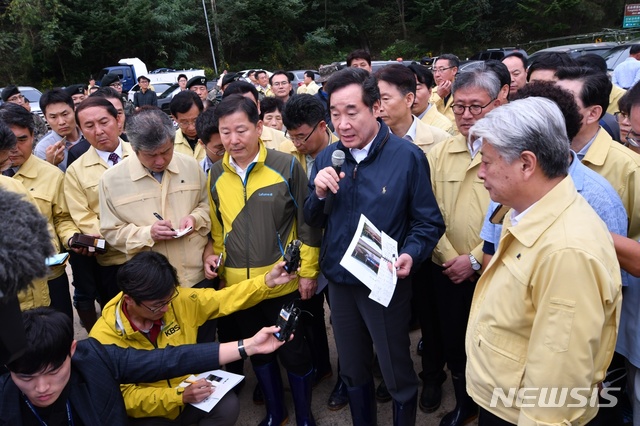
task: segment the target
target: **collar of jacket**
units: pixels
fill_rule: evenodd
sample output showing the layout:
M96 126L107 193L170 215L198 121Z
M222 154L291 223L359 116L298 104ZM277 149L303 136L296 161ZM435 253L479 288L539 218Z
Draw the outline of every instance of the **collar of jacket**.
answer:
M263 141L259 137L259 153L257 162L252 165L247 166L247 177L249 172L255 169L263 166L267 156L267 149L265 146ZM230 156L228 152L225 152L223 159L223 165L226 171L233 172L231 173L236 173L236 169L230 164Z
M596 166L600 166L604 165L611 143L613 143L613 140L607 132L601 127L600 127L596 136L596 137L583 158L583 162L592 164Z
M96 149L92 145L87 152L82 156L87 155L87 160L86 166L89 166L97 164L101 164L106 165L102 160L98 154ZM121 144L122 148L123 155L123 159L128 157L133 151L129 143L124 141L119 137L119 143Z
M392 135L388 126L379 118L376 119L379 124L379 129L373 141L370 149L367 156L361 163L367 163L373 160L383 148ZM341 140L337 143L337 147L336 149L344 151L347 159L354 161L356 161L351 154L350 149L344 146Z
M574 185L571 177L567 175L563 180L559 183L540 199L539 199L533 207L522 219L517 226L511 226L510 213L505 218L505 222L504 226L507 227L509 232L526 247L532 247L545 230L549 228L554 221L561 215L576 198L578 194Z

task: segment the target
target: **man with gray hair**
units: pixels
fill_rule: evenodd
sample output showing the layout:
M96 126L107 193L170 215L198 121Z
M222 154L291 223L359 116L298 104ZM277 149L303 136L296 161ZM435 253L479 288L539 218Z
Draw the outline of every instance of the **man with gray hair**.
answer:
M441 426L459 426L476 416L477 408L465 391L465 366L466 362L464 338L471 301L477 279L480 273L482 254L482 241L479 235L489 203L489 195L476 175L482 158L478 154L482 141L476 138L469 138L469 129L487 113L502 104L498 96L501 86L499 79L493 71L477 68L470 71L459 73L452 86L452 109L459 134L435 146L428 154L433 191L445 221L446 231L433 252L432 259L425 262L417 273L416 280L420 280L424 285L418 287L421 294L415 295L429 305L419 312L425 349L422 360L424 388L420 399L420 408L426 412L433 412L439 407L441 399L441 386L447 377L443 369L446 362L451 373L456 399L456 408L442 419Z
M490 113L471 128L472 138L482 138L481 154L482 161L478 175L493 200L511 208L506 215L499 247L476 286L466 334L467 364L467 391L480 407L479 426L494 425L587 424L597 416L597 395L614 351L622 297L620 271L612 239L605 225L576 189L571 178L567 176L569 148L563 117L557 105L549 99L532 97L515 101ZM561 397L561 403L549 403L549 394L554 401ZM515 400L523 395L527 400Z
M117 166L105 172L100 182L100 230L109 245L124 253L128 260L140 251L151 250L162 253L177 270L180 283L182 287L206 286L202 258L210 229L210 224L206 177L195 159L179 153L174 153L174 142L175 131L168 116L157 108L142 109L132 116L127 123L127 132L135 155L122 160Z

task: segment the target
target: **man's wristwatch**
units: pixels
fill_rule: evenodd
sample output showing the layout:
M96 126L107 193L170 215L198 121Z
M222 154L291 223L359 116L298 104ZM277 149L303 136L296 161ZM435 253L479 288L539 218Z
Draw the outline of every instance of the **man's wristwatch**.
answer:
M240 355L243 360L246 360L248 357L248 355L245 349L243 339L240 339L238 342L238 350Z
M471 266L474 271L478 271L481 269L481 265L477 260L472 254L469 254L469 259L471 263Z

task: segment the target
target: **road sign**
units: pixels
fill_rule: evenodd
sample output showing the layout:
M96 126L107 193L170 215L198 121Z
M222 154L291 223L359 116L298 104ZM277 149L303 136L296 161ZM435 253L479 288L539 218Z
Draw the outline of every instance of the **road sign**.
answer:
M626 4L625 7L623 22L623 28L633 28L640 27L640 4Z

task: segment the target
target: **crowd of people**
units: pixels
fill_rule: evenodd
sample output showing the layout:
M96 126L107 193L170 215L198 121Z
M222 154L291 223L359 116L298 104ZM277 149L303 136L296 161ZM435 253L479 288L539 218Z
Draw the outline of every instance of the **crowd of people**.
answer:
M50 267L45 276L28 276L32 284L18 293L26 335L26 352L6 361L8 373L0 378L0 417L14 424L166 424L233 425L240 414L236 392L227 393L210 413L191 407L216 391L206 379L181 387L187 375L220 367L242 375L248 358L258 382L251 398L267 412L259 425L316 425L311 407L314 385L335 375L337 380L326 405L331 411L348 407L354 426L378 424L377 403L392 402L392 419L379 419L383 424L415 425L417 409L433 414L441 405L443 385L450 375L456 404L440 421L440 426L460 426L478 418L478 425L622 424L628 406L635 425L640 425L640 333L640 205L640 87L630 75L640 49L632 48L632 60L613 80L630 83L624 88L612 84L603 59L595 55L540 54L531 64L521 52L462 68L455 54L441 54L431 66L392 64L373 72L369 52L360 49L349 54L345 69L337 63L320 66L318 82L310 70L295 92L287 72L251 71L246 80L236 73L225 73L211 93L204 76L177 79L182 90L170 100L170 116L159 109L148 78L141 75L133 104L124 100L118 75L107 74L96 88L78 85L45 91L39 105L51 130L45 134L15 85L4 88L0 110L0 197L40 212L49 237L44 252L69 254L74 295L63 263ZM369 264L380 276L391 270L398 283L386 305L370 295L372 285L343 262L363 215L397 245L396 257ZM287 342L276 341L274 323L288 305L302 311L297 329ZM298 271L286 271L282 259L288 245L297 239L301 258ZM338 358L332 366L325 322L325 300L329 307ZM410 328L421 329L419 375L413 368ZM71 322L74 309L91 339L75 342ZM280 367L285 368L296 413L287 412ZM376 388L372 372L378 367L383 379ZM598 407L614 397L613 408ZM611 378L623 370L624 381Z

